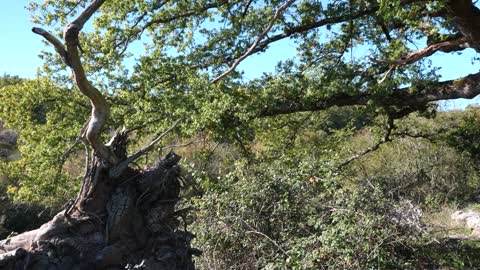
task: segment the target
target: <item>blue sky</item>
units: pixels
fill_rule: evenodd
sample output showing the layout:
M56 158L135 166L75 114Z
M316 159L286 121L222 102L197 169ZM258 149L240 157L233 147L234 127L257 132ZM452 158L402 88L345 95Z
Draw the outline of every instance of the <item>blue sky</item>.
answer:
M0 74L7 73L13 75L18 75L22 77L35 77L36 70L42 63L38 56L42 45L40 37L31 32L32 25L29 20L29 16L28 11L24 8L29 1L25 0L3 0L0 7Z
M2 0L0 11L0 35L1 39L0 56L0 74L6 73L23 77L32 78L36 75L37 68L41 66L42 62L38 57L39 53L44 47L40 37L32 33L30 29L34 26L30 21L28 11L24 8L30 0ZM276 62L271 60L285 59L294 55L293 45L289 41L284 41L273 45L262 55L250 57L240 64L238 68L244 71L247 78L254 78L258 76L263 72L272 72ZM443 80L453 79L480 71L480 62L478 61L472 64L472 58L477 54L471 49L467 49L460 55L439 53L430 58L434 65L441 67L441 74ZM472 101L459 100L443 102L442 106L447 109L454 108L462 108L472 103L480 103L480 96Z

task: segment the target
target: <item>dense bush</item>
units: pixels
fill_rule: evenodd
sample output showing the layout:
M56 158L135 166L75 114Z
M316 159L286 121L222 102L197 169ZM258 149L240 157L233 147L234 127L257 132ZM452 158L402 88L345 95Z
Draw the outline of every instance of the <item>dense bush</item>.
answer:
M387 188L387 195L397 199L406 198L424 207L432 209L453 202L461 203L472 199L480 186L480 175L474 167L471 159L443 143L433 143L427 139L417 138L400 138L389 144L384 145L381 149L369 156L359 161L350 171L352 178L374 177L376 181L382 182Z
M12 181L3 176L0 176L0 239L3 239L12 234L35 229L51 219L58 209L54 209L46 205L31 203L13 202L12 198L7 195L8 188L12 186Z
M345 123L341 128L329 127L326 133L319 124L317 130L308 122L309 129L299 125L295 118L277 123L282 128L265 131L257 130L257 140L252 144L256 157L239 158L234 162L228 160L228 174L209 174L208 170L197 179L202 195L191 199L194 208L192 229L198 234L197 245L203 248L204 254L197 262L201 269L435 269L440 266L456 267L463 257L455 255L456 249L443 249L441 244L434 243L427 225L422 222L423 215L450 203L461 204L474 198L480 184L478 172L472 165L472 159L451 147L446 140L448 132L438 132L439 128L448 125L453 132L462 120L463 114L453 113L440 113L437 118L431 119L415 116L404 120L418 136L405 136L401 129L405 123L399 122L391 141L383 144L379 149L357 159L347 167L340 170L335 169L336 164L375 143L378 124L370 120L370 126L359 127L343 119L338 121ZM328 121L332 116L325 117L318 115L313 119ZM452 255L456 259L450 263L445 263ZM335 111L335 117L341 117L342 113ZM289 132L295 133L294 137L288 136ZM440 255L432 256L441 249ZM236 149L231 147L230 154Z
M237 164L236 170L218 181L223 184L216 189L209 189L202 198L194 200L196 218L193 227L198 235L198 245L203 247L204 254L198 262L202 269L359 269L395 267L406 269L411 264L398 253L400 249L422 240L421 231L418 227L400 223L394 218L399 202L387 196L380 183L363 182L357 186L348 185L338 176L317 175L320 171L311 160L280 160L270 164L255 165Z
M452 132L451 133L448 139L449 143L454 147L459 150L467 153L477 161L477 166L480 161L480 108L473 107L469 110L463 118L463 121L460 127Z

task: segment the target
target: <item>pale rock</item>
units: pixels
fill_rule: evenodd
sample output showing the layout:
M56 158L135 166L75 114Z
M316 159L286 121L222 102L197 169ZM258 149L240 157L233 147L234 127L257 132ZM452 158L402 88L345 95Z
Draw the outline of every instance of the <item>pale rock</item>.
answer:
M480 213L473 210L467 210L463 211L461 210L455 212L451 215L452 219L470 229L474 230L474 233L480 232Z

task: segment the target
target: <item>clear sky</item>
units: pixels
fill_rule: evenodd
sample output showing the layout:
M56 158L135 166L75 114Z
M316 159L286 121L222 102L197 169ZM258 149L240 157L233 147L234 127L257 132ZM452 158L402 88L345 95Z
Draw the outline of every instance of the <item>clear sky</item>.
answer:
M11 75L18 75L22 77L31 78L35 77L37 68L41 66L42 62L38 57L39 53L44 47L40 37L32 33L31 29L34 25L30 22L28 11L24 8L30 0L1 0L0 9L0 74L7 73ZM459 55L438 53L431 58L434 65L442 67L441 71L442 79L446 80L453 79L480 71L480 63L478 60L472 63L473 56L478 56L472 49L468 49ZM294 55L293 45L288 42L281 42L271 46L263 55L247 58L238 68L244 71L247 78L251 79L257 77L263 72L272 72L276 63L270 59L285 59ZM443 108L462 108L472 103L480 103L480 97L470 101L461 100L442 102Z
M40 36L36 35L31 32L32 25L29 20L29 16L28 11L24 8L29 1L25 0L0 0L0 74L7 73L11 75L18 75L22 77L35 77L36 70L42 63L38 56L41 48L43 47Z

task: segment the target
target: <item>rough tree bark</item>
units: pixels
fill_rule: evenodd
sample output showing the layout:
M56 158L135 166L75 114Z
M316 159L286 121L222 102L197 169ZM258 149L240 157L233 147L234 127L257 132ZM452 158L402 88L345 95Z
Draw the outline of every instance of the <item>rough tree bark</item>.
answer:
M109 167L103 158L93 156L89 170L75 204L55 216L53 220L36 230L30 231L0 242L0 269L30 269L34 270L67 269L127 269L141 266L145 269L194 269L192 254L197 254L196 250L189 248L193 235L184 230L180 230L178 217L184 214L182 210L176 211L175 206L179 199L180 183L178 176L179 172L178 162L180 157L172 153L152 167L143 171L128 169L118 178L109 177ZM125 144L125 139L120 139L111 145L121 149Z
M100 135L105 122L109 114L109 106L102 94L88 80L82 66L78 49L78 36L84 24L106 0L96 0L91 3L74 21L66 26L64 32L65 45L58 39L43 29L33 28L33 32L42 36L52 44L65 62L72 70L74 81L81 92L90 99L92 108L91 116L81 133L82 141L94 150L87 167L80 191L76 199L50 221L39 228L0 242L0 269L64 270L73 269L194 269L192 255L197 254L197 250L190 248L190 242L194 236L184 229L179 229L180 225L179 218L185 214L183 210L176 210L181 184L180 177L179 156L172 153L161 159L154 166L141 170L128 168L128 164L147 152L157 142L162 139L165 133L156 138L149 146L130 156L126 154L128 132L123 131L115 135L108 144L102 143Z

